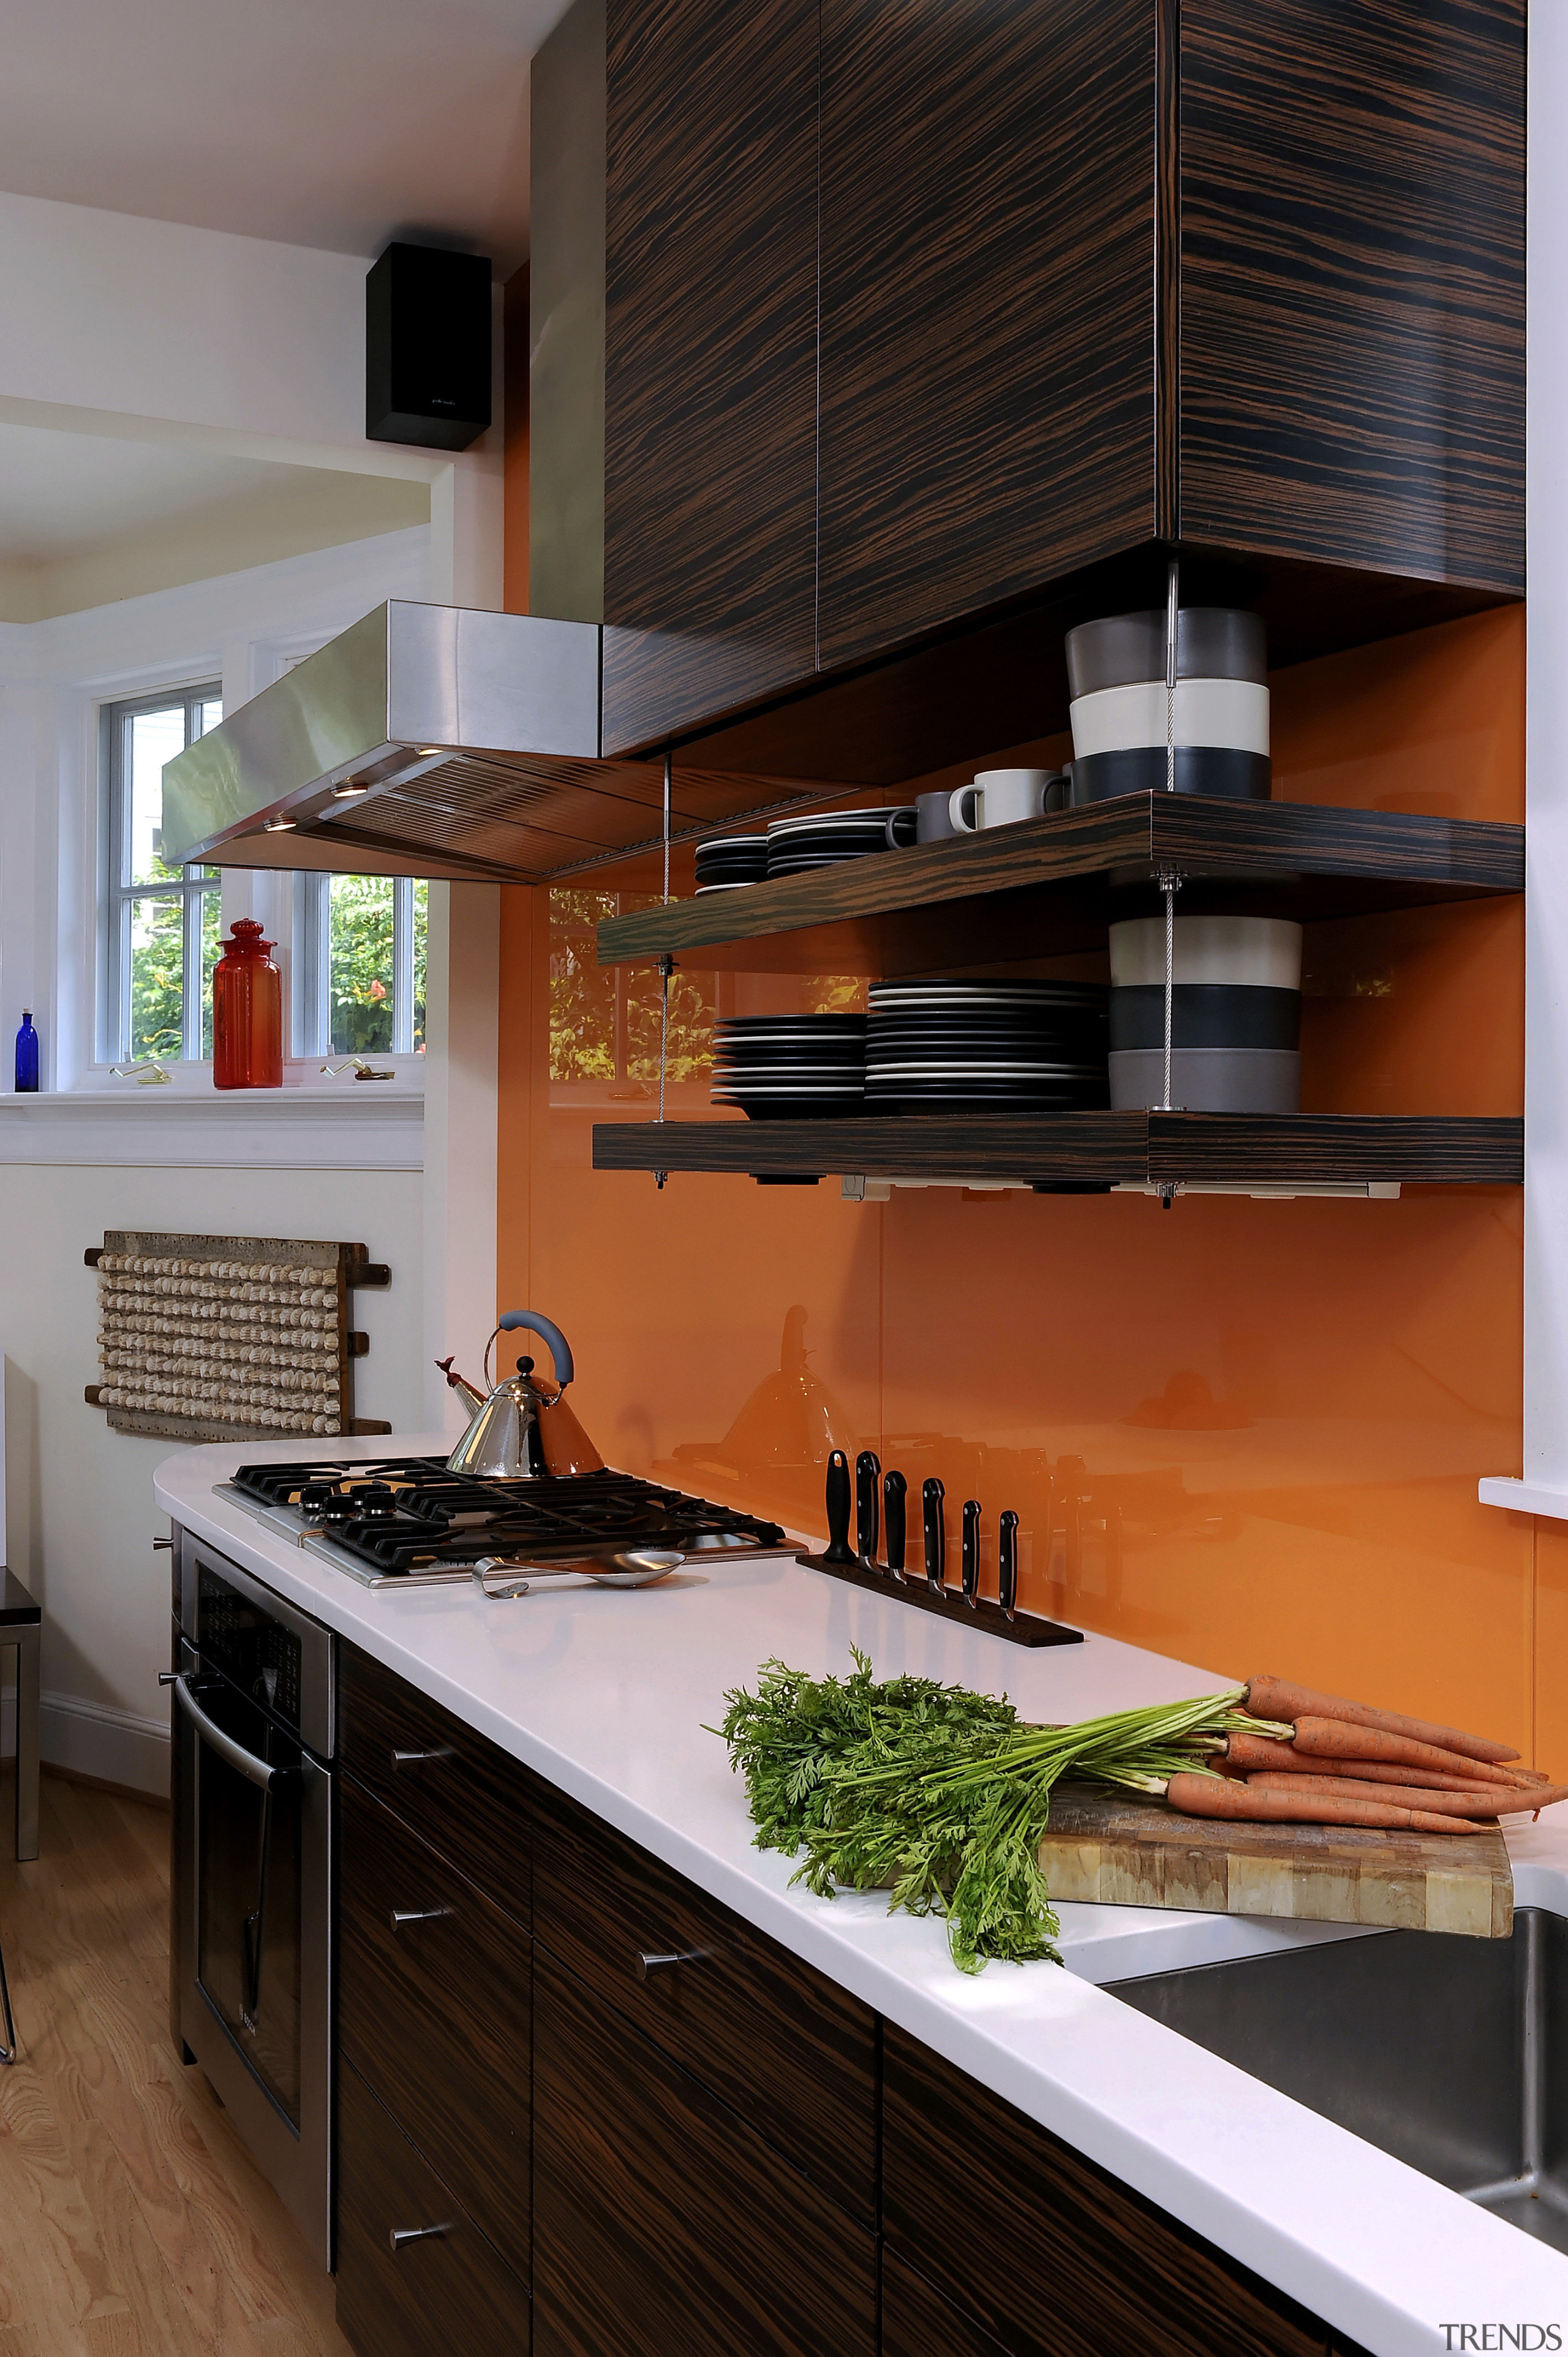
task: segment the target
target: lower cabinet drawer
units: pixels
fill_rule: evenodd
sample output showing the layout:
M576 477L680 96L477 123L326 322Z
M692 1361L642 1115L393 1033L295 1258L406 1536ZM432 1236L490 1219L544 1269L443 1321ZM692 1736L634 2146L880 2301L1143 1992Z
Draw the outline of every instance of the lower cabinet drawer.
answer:
M873 2010L601 1821L551 1790L535 1802L535 1936L606 2004L620 2012L864 2222L875 2222L876 2024Z
M338 2327L362 2357L442 2357L459 2351L467 2357L527 2357L532 2344L529 2294L352 2070L340 2065L338 2076L338 2168L337 2307ZM399 2233L415 2238L394 2244Z
M532 1921L529 1772L495 1744L383 1665L340 1638L338 1657L338 1747L340 1766L486 1889L490 1898L529 1929Z
M1327 2327L1174 2218L889 2023L884 2030L883 2222L890 2258L904 2257L1011 2357L1101 2357L1123 2350L1144 2357L1326 2357Z
M892 2253L884 2251L882 2276L882 2329L879 2357L1010 2357L1010 2352L971 2321Z
M561 1965L538 1953L535 1986L535 2325L538 2357L875 2357L875 2239Z
M340 2052L391 2109L463 2205L525 2281L531 2267L532 1951L526 1934L391 1813L346 1776L339 1779L338 2037Z

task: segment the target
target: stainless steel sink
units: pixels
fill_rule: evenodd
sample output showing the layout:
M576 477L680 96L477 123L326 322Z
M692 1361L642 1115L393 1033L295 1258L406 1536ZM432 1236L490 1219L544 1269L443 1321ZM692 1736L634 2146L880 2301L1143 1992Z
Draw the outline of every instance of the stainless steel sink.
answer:
M1404 1931L1348 1939L1293 1952L1176 1971L1110 1985L1118 1998L1533 2235L1568 2254L1568 1921L1539 1908L1519 1910L1508 1942Z

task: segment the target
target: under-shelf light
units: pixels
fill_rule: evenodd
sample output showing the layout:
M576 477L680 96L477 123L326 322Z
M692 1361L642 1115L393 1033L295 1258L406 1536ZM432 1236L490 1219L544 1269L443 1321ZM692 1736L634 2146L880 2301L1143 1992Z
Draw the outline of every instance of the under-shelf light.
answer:
M1136 1193L1163 1200L1180 1195L1238 1196L1258 1200L1294 1200L1301 1198L1390 1201L1401 1200L1399 1183L1371 1182L1270 1184L1241 1182L1187 1182L1112 1181L1112 1191ZM894 1189L950 1188L972 1194L1034 1190L1032 1181L956 1176L926 1177L881 1177L846 1173L841 1177L841 1199L850 1201L887 1202Z

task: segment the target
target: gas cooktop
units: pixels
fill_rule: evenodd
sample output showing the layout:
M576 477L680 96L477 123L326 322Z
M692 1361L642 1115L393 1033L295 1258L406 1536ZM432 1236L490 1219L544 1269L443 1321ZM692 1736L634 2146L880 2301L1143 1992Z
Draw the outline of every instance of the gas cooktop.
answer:
M441 1457L347 1463L281 1461L245 1465L220 1489L263 1523L371 1587L466 1580L480 1557L543 1564L595 1547L666 1548L714 1555L742 1555L783 1544L784 1530L740 1512L615 1470L510 1482L454 1474Z

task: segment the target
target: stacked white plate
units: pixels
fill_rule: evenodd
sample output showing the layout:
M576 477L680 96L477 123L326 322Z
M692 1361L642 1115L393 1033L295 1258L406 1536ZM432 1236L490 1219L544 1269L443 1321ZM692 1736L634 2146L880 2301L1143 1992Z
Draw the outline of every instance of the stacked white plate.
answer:
M874 983L870 987L866 1040L866 1111L892 1114L1047 1110L1102 1106L1107 1103L1105 989L1100 985L1028 981L933 981Z
M712 1096L714 1103L737 1106L751 1118L820 1118L865 1111L866 1016L829 1014L720 1018L716 1023Z
M1289 920L1207 914L1175 920L1172 1006L1171 1104L1188 1111L1294 1113L1300 1109L1300 987L1302 927ZM1114 1109L1155 1108L1164 1102L1165 923L1163 914L1123 921L1111 926L1110 1093Z
M1133 613L1081 625L1067 637L1074 751L1072 800L1079 806L1132 791L1164 791L1174 773L1175 791L1234 799L1267 799L1271 793L1270 701L1266 680L1266 635L1262 618L1241 609L1194 608L1177 614L1176 683L1172 698L1165 679L1166 618L1163 612Z
M768 830L768 875L769 879L832 866L844 861L913 845L916 839L917 812L913 806L796 814L769 823Z

